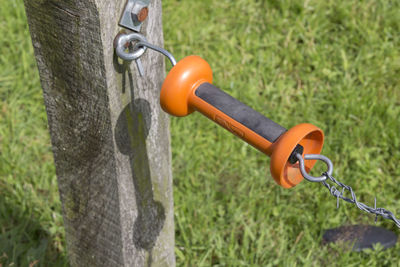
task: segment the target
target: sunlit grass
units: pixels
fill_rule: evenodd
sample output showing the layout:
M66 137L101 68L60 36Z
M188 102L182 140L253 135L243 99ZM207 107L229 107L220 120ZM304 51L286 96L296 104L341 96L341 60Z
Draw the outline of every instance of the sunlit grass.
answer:
M179 59L192 54L200 55L209 62L214 72L214 84L287 128L303 122L313 123L325 131L326 141L323 152L334 161L336 176L355 190L360 200L372 205L374 196L378 197L378 205L389 209L399 215L400 147L400 20L400 5L398 1L259 1L251 0L227 1L163 0L163 14L165 46ZM185 118L172 118L171 133L172 138L177 266L184 266L374 266L396 266L400 260L399 246L386 251L369 251L365 253L349 253L335 246L321 247L321 240L324 229L355 223L373 224L374 217L363 213L348 203L336 210L336 201L322 185L305 182L290 190L277 187L269 173L269 159L199 114L195 113ZM66 252L60 204L43 99L22 2L22 0L1 1L0 18L0 158L0 265L27 266L35 261L48 266L66 265ZM378 220L378 225L399 232L391 221ZM315 173L323 169L319 165Z
M398 202L400 195L397 184L400 179L398 164L400 160L400 125L399 4L387 1L164 1L165 46L179 58L192 54L200 55L209 62L214 72L214 84L288 128L303 122L312 122L326 132L326 143L323 152L334 161L336 176L354 188L362 200L372 206L374 196L378 196L378 204L399 213ZM344 224L373 223L373 217L365 214L348 204L342 204L340 210L335 210L336 202L321 185L304 182L295 188L288 190L277 187L268 173L269 159L197 113L186 118L172 118L172 127L177 258L181 265L259 266L276 265L286 266L363 265L390 265L399 262L398 247L389 251L366 254L354 254L342 251L338 248L322 248L321 241L323 230ZM392 223L380 221L378 224L398 232Z
M40 84L22 1L1 1L0 18L0 81L0 97L1 101L0 114L0 266L28 266L32 264L38 265L48 262L49 266L62 265L66 262L63 224L59 197L47 125L47 121Z

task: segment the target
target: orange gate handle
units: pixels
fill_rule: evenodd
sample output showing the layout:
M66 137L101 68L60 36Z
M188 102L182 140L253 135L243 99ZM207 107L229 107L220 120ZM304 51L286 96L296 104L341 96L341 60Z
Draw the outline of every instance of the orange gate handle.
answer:
M288 131L283 127L212 85L212 71L208 63L198 56L189 56L180 61L171 69L162 86L160 98L161 107L168 113L175 116L185 116L196 110L242 139L265 154L271 157L270 171L275 181L283 187L288 188L293 187L303 180L295 153L306 154L319 154L322 149L324 136L322 130L311 124L299 124ZM315 160L307 160L305 167L308 173L315 164Z

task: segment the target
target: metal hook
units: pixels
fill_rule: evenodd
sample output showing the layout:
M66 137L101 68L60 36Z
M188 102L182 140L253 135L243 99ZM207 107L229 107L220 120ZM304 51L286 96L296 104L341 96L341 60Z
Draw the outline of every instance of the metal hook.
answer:
M162 54L168 58L173 66L175 66L177 63L173 55L168 51L162 48L149 43L148 42L144 40L140 40L134 47L134 50L139 49L145 47L145 48L149 48Z
M307 160L320 160L324 162L327 165L328 169L326 172L329 176L331 176L333 171L333 165L330 159L325 156L318 154L305 154L304 156L304 160L301 154L297 153L296 157L299 161L300 171L304 178L312 182L322 182L326 180L328 176L322 175L323 176L315 177L310 175L306 172L305 167L304 161Z
M149 48L162 54L168 58L174 67L177 63L173 55L168 51L162 48L149 43L143 35L136 33L131 33L129 34L122 34L116 37L116 52L118 56L124 60L131 61L135 60L138 61L148 47ZM127 44L133 41L138 41L133 48L133 52L128 52L130 53L125 52L126 44Z
M128 34L123 34L118 36L116 42L117 43L116 48L116 53L121 59L129 61L138 60L143 54L146 50L146 47L142 47L138 49L134 49L133 53L129 53L125 52L125 45L128 44L133 41L146 41L146 39L143 35L136 33L132 33Z

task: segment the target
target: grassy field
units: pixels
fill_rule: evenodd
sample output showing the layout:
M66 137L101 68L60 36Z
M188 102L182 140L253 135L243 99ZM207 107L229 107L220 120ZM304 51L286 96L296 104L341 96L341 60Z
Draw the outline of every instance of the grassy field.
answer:
M287 128L303 122L313 123L325 131L326 139L323 153L332 159L335 165L335 176L353 188L361 201L372 206L374 196L378 196L378 206L385 207L400 216L400 167L400 2L385 0L300 1L210 0L163 0L163 16L166 47L179 59L191 54L200 55L212 65L216 85ZM171 118L173 160L177 266L400 266L400 245L384 252L380 249L357 253L348 252L337 246L320 246L324 229L356 223L373 224L374 217L344 203L336 210L336 201L322 185L305 182L290 190L278 187L270 176L266 157L198 114L183 118ZM22 0L0 0L0 266L67 266L62 216L42 94L25 16ZM391 221L378 220L378 225L400 233ZM315 175L324 168L318 165Z

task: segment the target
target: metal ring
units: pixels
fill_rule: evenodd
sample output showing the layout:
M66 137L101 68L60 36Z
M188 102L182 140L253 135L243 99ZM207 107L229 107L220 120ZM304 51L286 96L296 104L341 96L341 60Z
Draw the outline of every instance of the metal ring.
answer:
M330 159L322 155L318 154L305 154L304 156L304 160L301 154L297 153L296 156L299 161L300 171L303 177L309 181L314 182L322 182L326 180L328 178L324 175L317 177L315 177L310 175L306 172L305 167L304 161L307 160L320 160L324 162L327 165L328 169L326 172L329 176L332 175L333 169L333 165Z
M137 33L132 33L128 34L123 34L119 36L117 40L116 53L121 59L128 61L132 61L137 59L143 55L147 48L145 47L140 47L139 49L135 50L131 53L129 53L125 52L126 47L125 46L126 44L131 42L134 41L142 41L147 42L146 38L142 35Z

